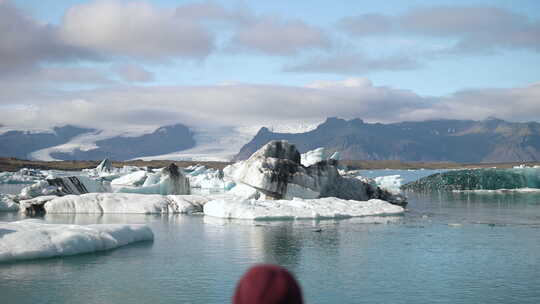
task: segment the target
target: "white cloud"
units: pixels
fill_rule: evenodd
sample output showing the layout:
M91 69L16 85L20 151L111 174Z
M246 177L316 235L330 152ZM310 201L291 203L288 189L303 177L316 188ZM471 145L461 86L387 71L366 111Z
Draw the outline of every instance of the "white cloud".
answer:
M273 55L291 55L307 49L328 49L331 45L329 37L321 29L306 23L300 20L284 20L278 17L266 16L253 16L250 21L241 26L232 39L233 47L243 48Z
M16 97L22 100L40 99L41 103L32 103L28 106L10 105L8 100L0 100L4 104L0 113L0 122L9 127L48 127L67 123L92 127L125 130L142 126L150 128L178 122L197 127L262 125L283 122L316 122L330 116L349 118L361 118L367 121L388 122L447 118L460 119L483 119L491 115L513 121L524 121L537 120L540 115L540 85L535 84L519 88L503 89L481 89L461 91L446 97L423 97L411 91L373 85L368 78L352 78L341 81L321 81L302 86L259 85L239 84L227 86L163 86L157 87L135 86L79 91L56 91L47 93L30 91Z
M112 67L112 70L117 73L120 78L127 82L150 82L154 80L154 75L142 67L138 65L134 64L117 64Z
M306 85L306 87L311 88L319 89L338 88L363 88L370 87L374 84L368 78L362 77L352 77L339 81L317 81Z
M67 44L59 37L55 26L41 23L27 16L17 8L5 0L0 3L0 76L8 74L25 72L34 68L40 62L61 62L72 61L80 59L98 59L97 56L90 51L80 47Z
M378 58L371 58L359 53L348 53L344 54L339 53L328 56L320 57L314 57L302 62L286 66L283 70L287 72L308 72L323 73L346 74L361 74L380 71L391 71L410 70L419 68L421 64L415 60L405 56L397 56Z
M531 20L528 16L519 14L502 8L487 6L436 6L434 7L423 7L412 9L400 15L367 14L342 18L340 22L340 27L353 36L360 37L388 34L397 35L417 35L433 37L452 38L457 40L456 44L446 52L466 53L484 52L499 48L528 49L535 51L540 51L540 20Z
M100 53L149 59L157 59L175 57L203 58L213 50L213 36L204 26L191 19L177 18L173 9L162 9L145 2L96 1L71 7L65 14L60 31L63 39L71 44L87 48Z

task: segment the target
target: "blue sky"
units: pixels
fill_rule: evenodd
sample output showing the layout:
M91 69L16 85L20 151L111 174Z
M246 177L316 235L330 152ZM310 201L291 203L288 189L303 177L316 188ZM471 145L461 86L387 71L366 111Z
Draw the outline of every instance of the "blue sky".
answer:
M347 1L191 1L64 1L0 0L0 14L5 14L5 23L0 22L0 62L0 82L6 89L0 96L0 106L11 111L38 111L34 115L48 113L46 108L61 107L82 100L95 109L105 104L123 107L140 99L140 110L163 111L174 103L174 98L189 98L189 104L207 104L189 115L184 113L163 121L184 120L194 123L216 111L209 99L209 91L221 91L213 96L215 104L227 104L241 112L253 106L253 111L264 109L268 89L291 93L274 102L302 111L302 106L313 105L316 109L310 114L291 115L290 120L317 120L330 115L355 116L374 121L414 120L437 118L462 118L479 119L492 115L519 121L540 119L540 108L536 93L540 77L540 1ZM0 124L21 126L35 123L29 114L20 122L0 115ZM160 98L146 100L128 93L140 90L152 91ZM43 125L70 123L71 119L61 116L44 120ZM260 121L265 115L247 112L242 117ZM245 103L227 100L223 95L232 93ZM281 120L283 113L268 115L268 121ZM91 118L84 114L76 120L91 125ZM325 105L335 101L346 103L334 109ZM219 122L226 125L243 118L235 118ZM470 111L463 108L471 102L475 103ZM363 84L351 88L347 83ZM472 101L482 95L486 100ZM388 109L388 113L380 114L381 109ZM156 118L155 126L163 122ZM121 120L129 121L129 114Z

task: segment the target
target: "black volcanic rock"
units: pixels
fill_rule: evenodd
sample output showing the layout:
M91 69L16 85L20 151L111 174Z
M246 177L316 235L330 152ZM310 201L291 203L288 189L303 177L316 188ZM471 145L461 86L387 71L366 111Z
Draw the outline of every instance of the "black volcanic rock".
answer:
M28 159L30 153L42 149L66 143L74 137L85 133L94 132L96 131L94 130L67 125L62 127L55 127L52 132L47 132L35 133L24 131L10 131L0 134L0 156L7 157L14 157L22 159Z
M78 149L70 153L51 153L51 157L64 160L95 160L107 158L114 160L126 160L138 157L157 155L179 151L191 148L195 146L195 141L192 133L189 128L181 124L178 124L159 128L152 133L134 137L119 136L99 141L96 142L97 149L85 151Z
M346 120L335 118L329 118L314 130L305 133L289 134L274 133L266 128L262 128L253 139L240 150L236 157L237 160L247 159L255 151L271 140L287 140L294 143L301 153L320 147L325 147L329 153L340 150L342 159L357 160L441 161L465 162L503 162L540 161L540 124L535 122L521 123L514 123L494 118L490 118L483 121L461 120L435 120L419 122L406 122L389 124L365 123L361 119Z

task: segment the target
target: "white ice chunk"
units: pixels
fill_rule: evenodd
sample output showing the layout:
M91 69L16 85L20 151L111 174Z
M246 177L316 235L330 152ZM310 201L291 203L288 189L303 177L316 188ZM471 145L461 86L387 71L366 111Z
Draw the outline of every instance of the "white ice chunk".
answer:
M122 176L111 181L111 185L121 185L138 186L142 185L145 181L149 172L145 171L141 170L142 171L138 171Z
M32 184L39 180L46 178L43 172L37 169L23 168L16 172L0 172L0 184Z
M90 214L95 213L99 214L104 213L129 213L148 214L171 213L190 213L202 211L202 206L209 200L203 196L189 195L147 195L128 193L90 193L82 195L69 195L56 198L46 203L44 208L47 214L56 213L83 213Z
M147 225L140 225L108 224L86 225L47 224L39 220L26 220L16 222L0 223L0 262L44 258L56 256L65 256L112 249L136 242L153 240L153 232Z
M184 171L185 175L189 178L191 188L212 189L230 189L234 186L234 182L224 178L223 173L219 170L212 168L208 168L202 165L196 165L185 168Z
M324 160L328 159L328 156L326 152L325 148L321 147L316 149L315 149L302 154L301 155L301 164L306 167L310 166Z
M374 179L377 185L378 186L383 189L387 190L393 193L400 193L400 188L403 183L403 180L400 175L389 175L387 176L375 177Z
M11 197L8 195L7 195L0 193L0 212L15 212L19 210L19 204L13 201Z
M176 165L172 164L167 167L162 169L157 173L148 173L146 178L141 187L126 186L115 189L115 192L124 193L152 194L171 195L183 195L190 194L190 183L188 178L180 171Z
M203 207L205 215L223 218L248 219L255 220L303 219L345 218L363 216L384 215L399 214L404 212L403 208L378 199L374 199L367 201L344 200L332 197L315 199L273 200L248 200L236 197L231 197L213 200L207 203Z

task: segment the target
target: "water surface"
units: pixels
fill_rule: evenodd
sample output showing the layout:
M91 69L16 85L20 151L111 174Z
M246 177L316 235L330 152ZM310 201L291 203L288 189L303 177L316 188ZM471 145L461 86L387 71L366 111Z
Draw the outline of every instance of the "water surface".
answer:
M44 220L53 223L148 223L156 234L154 242L141 243L106 252L7 264L0 264L0 294L4 303L228 303L237 281L249 266L263 262L280 264L293 271L301 283L307 303L540 303L540 194L498 194L443 193L419 195L410 194L409 211L402 217L370 217L345 220L268 222L234 221L201 216L89 215L47 215ZM17 214L1 214L0 221L18 220Z

